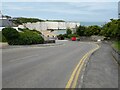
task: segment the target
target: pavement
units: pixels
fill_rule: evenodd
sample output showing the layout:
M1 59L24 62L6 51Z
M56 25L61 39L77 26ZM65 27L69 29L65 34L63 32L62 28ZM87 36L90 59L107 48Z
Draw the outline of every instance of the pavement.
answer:
M119 75L118 71L119 67L117 63L114 59L111 53L112 49L110 45L106 43L100 43L99 46L100 44L101 48L92 54L87 65L85 70L83 79L83 83L79 83L79 86L83 85L82 86L82 88L118 88L118 83L119 85L118 81L119 79L118 75ZM82 78L79 78L79 82L80 80Z
M72 73L76 66L86 53L90 51L95 48L96 48L96 44L88 42L81 42L65 41L63 45L59 45L50 47L38 47L40 46L14 48L10 48L2 49L2 87L5 88L65 88L67 83L69 80Z

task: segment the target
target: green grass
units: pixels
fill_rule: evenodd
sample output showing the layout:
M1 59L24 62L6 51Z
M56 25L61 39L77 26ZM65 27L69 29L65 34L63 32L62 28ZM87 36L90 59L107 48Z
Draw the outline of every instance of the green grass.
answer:
M113 45L113 47L119 51L120 51L120 41L115 41Z

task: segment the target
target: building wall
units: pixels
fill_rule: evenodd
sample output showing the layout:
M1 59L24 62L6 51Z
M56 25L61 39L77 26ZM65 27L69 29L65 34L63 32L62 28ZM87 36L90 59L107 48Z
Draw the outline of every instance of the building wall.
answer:
M77 25L78 27L80 24L81 23L67 22L38 22L36 23L25 23L24 26L30 29L35 29L39 31L43 30L47 30L54 29L52 30L65 29L70 28L71 29L75 29Z
M59 29L66 29L66 23L64 22L58 22L58 25Z
M58 29L58 22L46 22L47 25L47 29Z

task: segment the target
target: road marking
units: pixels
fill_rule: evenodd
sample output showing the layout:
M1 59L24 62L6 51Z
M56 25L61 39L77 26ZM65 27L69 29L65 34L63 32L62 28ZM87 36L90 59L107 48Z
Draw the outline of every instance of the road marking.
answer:
M77 83L78 79L78 78L83 67L86 59L88 58L88 56L101 47L98 45L97 46L95 49L93 49L84 55L75 68L68 82L69 83L67 83L65 88L67 89L65 90L68 90L68 88L76 88Z

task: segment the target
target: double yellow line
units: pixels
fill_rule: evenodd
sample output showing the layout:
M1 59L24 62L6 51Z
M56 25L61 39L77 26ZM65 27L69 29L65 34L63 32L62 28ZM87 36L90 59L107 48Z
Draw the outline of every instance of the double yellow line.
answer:
M99 49L100 46L98 44L97 47L94 49L93 49L84 55L80 61L75 68L67 84L65 88L67 89L65 90L68 90L70 88L76 88L77 83L78 79L78 78L83 67L85 63L85 61L89 55L98 49Z

